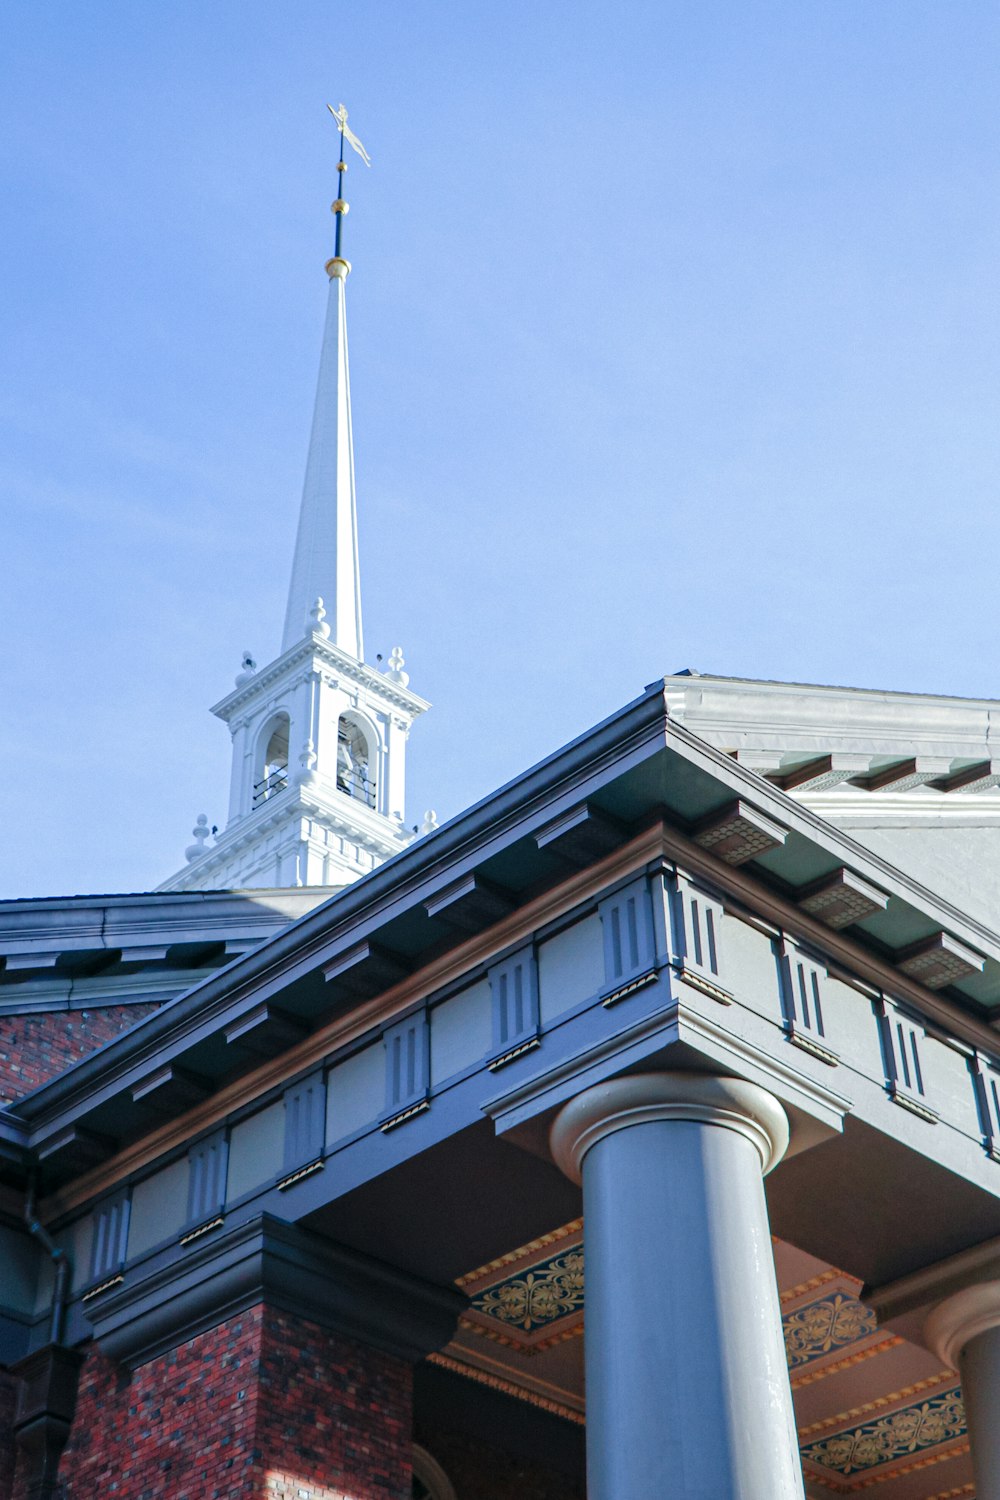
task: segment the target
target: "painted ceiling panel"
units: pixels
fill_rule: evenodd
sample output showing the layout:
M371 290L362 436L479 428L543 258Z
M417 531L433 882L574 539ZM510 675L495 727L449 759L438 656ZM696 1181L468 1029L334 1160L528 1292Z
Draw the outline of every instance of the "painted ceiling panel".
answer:
M973 1495L965 1416L957 1377L926 1351L877 1326L875 1315L862 1301L860 1281L778 1239L774 1246L786 1349L808 1495L814 1500L876 1489L880 1500L960 1500ZM462 1276L457 1283L471 1299L455 1340L433 1361L579 1423L584 1415L583 1342L585 1275L582 1220L576 1219Z

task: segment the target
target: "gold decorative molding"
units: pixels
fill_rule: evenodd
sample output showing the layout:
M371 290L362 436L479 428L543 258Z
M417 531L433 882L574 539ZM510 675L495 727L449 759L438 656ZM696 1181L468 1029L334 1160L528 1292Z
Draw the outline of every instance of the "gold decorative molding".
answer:
M452 1372L555 1414L577 1425L585 1425L585 1415L548 1397L542 1396L514 1382L476 1368L446 1354L432 1353L426 1356L427 1361Z
M969 1440L964 1440L946 1451L924 1457L894 1468L884 1475L872 1476L850 1488L855 1491L872 1488L903 1476L923 1470L965 1455L970 1452Z
M942 1453L925 1457L908 1464L892 1468L890 1472L871 1476L856 1483L847 1483L833 1480L826 1475L813 1471L810 1465L808 1474L811 1484L819 1486L833 1494L842 1495L856 1494L863 1490L869 1489L950 1460L964 1456L970 1452L970 1444L966 1441ZM928 1500L951 1500L955 1497L975 1496L975 1484L967 1484L943 1491Z
M796 1370L827 1359L838 1351L875 1338L877 1333L875 1314L850 1291L829 1282L832 1289L827 1295L803 1302L782 1314L782 1326L789 1370Z
M954 1371L944 1369L936 1375L914 1383L901 1389L798 1429L799 1439L839 1426L845 1425L858 1418L906 1400L912 1396L939 1386L954 1384Z
M464 1330L528 1357L538 1354L584 1334L584 1318L582 1312L577 1315L578 1321L553 1334L529 1343L505 1333L499 1328L491 1328L464 1316L460 1317L458 1326Z
M860 1289L861 1283L834 1268L829 1269L780 1293L780 1299L782 1303L790 1302L815 1290L838 1278L842 1278L849 1281ZM772 1236L773 1243L783 1243L776 1238Z
M793 1391L805 1386L813 1384L825 1378L899 1346L905 1342L900 1335L892 1335L879 1342L824 1366L814 1371L808 1371L791 1379L790 1386Z
M960 1450L960 1445L967 1444L965 1414L959 1388L953 1388L916 1398L916 1403L896 1407L890 1412L867 1419L855 1427L842 1427L801 1448L804 1468L829 1483L828 1475L835 1474L850 1488L866 1488L866 1483L884 1475L895 1477L946 1459ZM920 1459L910 1458L916 1452L922 1455Z
M480 1280L494 1272L515 1264L532 1254L573 1235L583 1232L583 1218L577 1218L557 1229L540 1236L524 1245L456 1279L455 1285L461 1289Z

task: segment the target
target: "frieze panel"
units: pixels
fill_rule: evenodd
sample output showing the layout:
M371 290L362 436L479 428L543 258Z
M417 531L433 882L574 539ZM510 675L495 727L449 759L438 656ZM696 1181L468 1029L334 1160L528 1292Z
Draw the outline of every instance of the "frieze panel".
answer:
M801 1450L803 1460L846 1477L964 1438L966 1433L965 1415L960 1389L956 1386L927 1399L860 1426L836 1433Z
M786 1353L789 1370L794 1371L820 1358L853 1344L877 1331L877 1321L874 1313L849 1293L839 1292L807 1304L786 1315L782 1318Z
M462 1327L492 1341L532 1355L583 1332L583 1269L582 1220L577 1219L460 1278L457 1284L470 1298L468 1312L459 1320Z
M471 1331L525 1352L538 1352L582 1330L585 1301L584 1251L581 1221L576 1221L460 1279L458 1284L470 1296L470 1306L461 1323ZM792 1375L838 1355L879 1340L876 1315L855 1296L853 1283L840 1272L831 1273L840 1284L782 1313L782 1322L788 1368ZM810 1286L793 1289L800 1293L814 1290Z
M578 1247L540 1263L527 1272L509 1277L476 1297L471 1304L474 1310L510 1328L517 1328L529 1334L582 1310L584 1294L582 1247Z

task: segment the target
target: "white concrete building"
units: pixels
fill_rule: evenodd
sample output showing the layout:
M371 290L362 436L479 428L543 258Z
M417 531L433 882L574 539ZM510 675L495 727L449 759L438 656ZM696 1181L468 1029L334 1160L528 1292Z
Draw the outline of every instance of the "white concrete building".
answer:
M736 679L689 673L666 679L671 716L881 856L976 917L995 926L1000 918L1000 702L933 695Z

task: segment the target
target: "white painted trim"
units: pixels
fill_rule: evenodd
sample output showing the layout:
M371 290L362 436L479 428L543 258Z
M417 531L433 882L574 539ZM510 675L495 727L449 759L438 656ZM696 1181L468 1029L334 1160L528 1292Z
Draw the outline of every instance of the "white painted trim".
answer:
M784 1110L774 1097L756 1085L740 1079L722 1078L680 1070L624 1076L589 1088L565 1105L552 1126L550 1144L554 1159L567 1176L580 1183L584 1156L596 1143L614 1132L644 1123L679 1120L715 1125L734 1130L756 1146L765 1175L782 1159L789 1142L789 1124Z
M978 1336L1000 1326L1000 1281L988 1281L967 1287L948 1298L932 1310L924 1325L924 1334L927 1344L946 1366L957 1370L959 1358L965 1346Z

